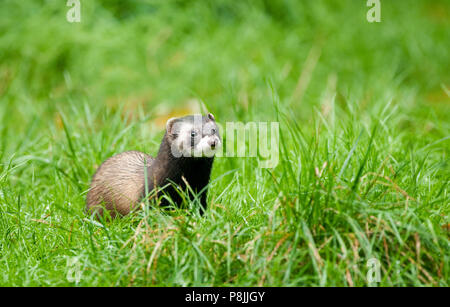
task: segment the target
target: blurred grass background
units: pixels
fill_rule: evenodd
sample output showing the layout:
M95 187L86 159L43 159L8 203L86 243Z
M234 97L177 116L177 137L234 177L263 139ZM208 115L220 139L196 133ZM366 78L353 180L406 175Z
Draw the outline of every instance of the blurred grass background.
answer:
M65 255L84 255L88 258L85 285L173 284L179 285L364 285L364 264L356 270L355 262L339 260L343 240L337 233L342 231L356 250L365 244L353 226L363 227L374 216L417 226L415 230L390 228L377 240L368 244L382 256L386 277L398 264L406 274L399 279L384 279L384 285L448 285L448 210L450 90L450 6L448 1L381 1L381 23L368 23L366 1L296 1L292 0L212 1L164 0L144 1L81 1L81 23L68 23L65 1L1 1L0 6L0 210L2 285L67 284L60 277L66 275ZM167 250L162 249L160 265L150 277L146 265L123 265L131 256L148 260L159 237L148 237L151 243L129 251L119 248L140 228L126 220L115 221L108 235L91 228L82 211L91 174L104 159L123 150L138 149L155 155L166 118L199 111L202 103L221 121L282 121L283 147L280 166L267 173L254 168L254 162L241 159L221 159L216 162L213 177L238 169L233 178L220 180L211 187L210 200L221 205L206 220L196 219L189 235L203 234L210 242L224 240L234 231L238 242L224 250L216 248L192 255L183 272L172 269L182 264L165 255L175 243L167 240ZM382 189L373 194L370 188L379 184L374 181L360 191L355 182L372 172L392 177L384 183L395 187L387 193ZM283 210L278 218L284 233L266 237L268 245L241 250L273 227L275 218L270 215L281 202ZM328 209L343 212L357 221L348 223L326 214ZM237 257L267 259L241 267ZM181 234L172 238L189 256ZM426 251L422 264L416 253L418 244ZM166 217L157 216L154 226L167 225ZM100 236L100 247L93 248L93 236ZM324 253L317 252L315 244L326 246ZM406 205L405 214L391 208ZM279 256L272 254L273 249L287 252ZM321 168L327 174L315 180ZM376 136L371 133L376 125L380 126ZM296 250L302 240L309 243ZM317 201L317 209L309 209ZM210 264L218 262L217 270Z
M96 4L85 1L81 3L82 23L68 23L65 18L68 8L59 1L31 1L20 3L3 0L1 14L2 98L8 103L17 102L38 105L39 115L43 111L53 113L58 106L66 105L67 99L84 99L93 105L114 105L125 101L131 107L141 105L150 111L157 105L176 107L184 104L191 99L203 99L213 111L225 113L223 119L233 118L238 115L225 111L231 95L241 104L263 105L270 103L266 80L271 79L280 96L294 105L293 111L303 119L310 118L310 107L317 104L330 76L337 75L338 94L360 100L401 99L393 94L400 88L411 91L414 96L421 94L420 106L429 113L441 108L447 98L440 85L448 85L449 78L448 43L448 6L446 1L421 2L386 1L382 4L382 23L367 23L366 18L367 6L361 1L318 1L311 3L304 1L242 1L238 3L221 0L213 1L100 1ZM314 46L321 55L311 77L311 82L302 104L291 99L309 52ZM250 108L259 116L264 113L263 108ZM433 112L438 116L444 112Z

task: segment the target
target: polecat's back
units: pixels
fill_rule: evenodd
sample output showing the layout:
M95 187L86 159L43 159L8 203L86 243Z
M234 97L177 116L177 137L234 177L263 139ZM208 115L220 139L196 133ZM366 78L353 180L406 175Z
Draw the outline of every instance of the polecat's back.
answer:
M145 180L145 170L151 164L154 159L150 156L141 152L135 151L130 151L118 154L106 160L98 169L94 175L92 180L91 187L87 195L87 210L90 212L96 212L103 215L103 208L110 210L113 216L115 211L123 215L127 214L132 209L137 205L143 195Z

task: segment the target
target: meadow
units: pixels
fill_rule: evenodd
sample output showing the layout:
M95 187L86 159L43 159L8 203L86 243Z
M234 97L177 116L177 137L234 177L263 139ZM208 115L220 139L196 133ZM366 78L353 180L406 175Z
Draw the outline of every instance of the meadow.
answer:
M4 0L0 2L0 286L449 286L450 134L450 5L448 1L381 1L381 22L368 23L366 1L223 0L81 1L81 23L68 23L66 1L46 0L22 1ZM84 213L86 195L92 174L104 159L126 150L140 150L155 156L168 118L207 110L213 113L218 122L278 122L280 126L279 163L275 168L259 168L257 158L216 158L208 195L209 208L204 216L199 215L196 201L187 202L186 207L168 211L150 205L134 214L110 221L93 219ZM368 275L380 278L370 282Z

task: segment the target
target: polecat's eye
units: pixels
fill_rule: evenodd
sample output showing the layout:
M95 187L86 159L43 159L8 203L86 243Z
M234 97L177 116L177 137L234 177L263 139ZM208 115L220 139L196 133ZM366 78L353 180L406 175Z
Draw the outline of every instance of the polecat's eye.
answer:
M197 134L195 131L191 131L191 137L194 138Z

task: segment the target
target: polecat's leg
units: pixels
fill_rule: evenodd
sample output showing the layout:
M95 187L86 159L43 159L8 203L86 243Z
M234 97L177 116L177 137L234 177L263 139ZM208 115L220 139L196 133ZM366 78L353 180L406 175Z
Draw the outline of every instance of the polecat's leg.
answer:
M200 199L201 206L200 209L200 214L202 217L205 213L207 208L207 191L205 191L201 194Z

